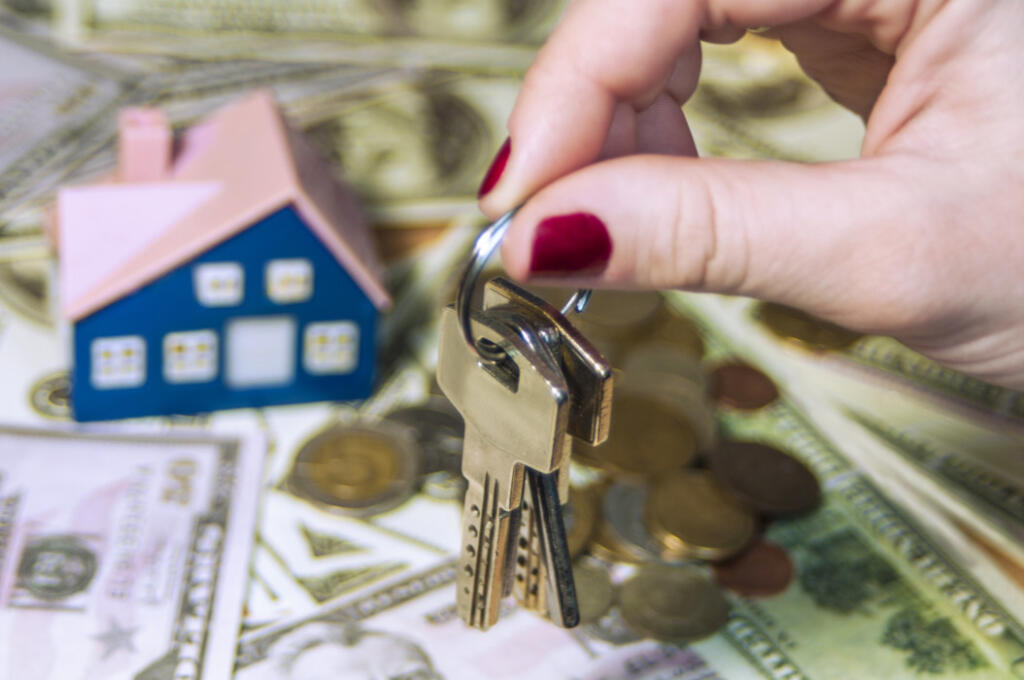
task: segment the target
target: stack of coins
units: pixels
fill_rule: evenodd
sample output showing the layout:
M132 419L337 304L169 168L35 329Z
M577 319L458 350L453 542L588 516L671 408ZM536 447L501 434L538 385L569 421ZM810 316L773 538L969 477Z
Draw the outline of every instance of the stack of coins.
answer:
M589 338L609 355L617 369L609 439L598 448L575 443L572 458L587 486L573 487L565 515L574 555L582 621L597 635L614 642L649 637L667 641L689 641L715 633L725 622L730 608L724 589L746 597L767 597L784 591L794 577L793 564L783 549L759 537L763 526L772 519L808 512L818 506L822 492L813 473L788 453L760 441L719 441L716 414L721 408L753 413L774 403L780 394L772 380L753 367L737 362L718 364L708 371L702 360L703 342L692 323L664 302L660 295L645 293L616 293L608 299L600 290L593 295L598 313L590 320L590 309L579 319ZM552 300L562 299L565 291L541 291Z

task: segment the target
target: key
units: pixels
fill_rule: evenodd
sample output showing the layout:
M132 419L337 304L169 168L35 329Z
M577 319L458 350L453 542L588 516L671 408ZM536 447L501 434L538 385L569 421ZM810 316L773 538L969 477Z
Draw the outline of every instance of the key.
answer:
M496 621L501 598L512 591L514 543L522 498L525 467L548 474L562 467L568 452L566 441L569 416L569 389L546 342L538 341L541 330L525 326L517 327L500 319L501 311L497 307L487 313L479 313L473 320L473 335L506 351L504 359L493 363L480 361L465 345L452 307L443 312L438 364L438 383L465 420L463 473L468 482L463 518L463 544L457 580L457 612L468 624L485 630Z
M527 492L523 501L519 540L516 545L516 572L514 592L521 606L547 615L554 623L571 628L578 622L578 611L571 571L571 560L561 514L561 505L568 500L568 474L544 475L527 470ZM553 307L504 279L495 279L485 288L484 307L498 313L513 326L528 324L531 319L538 328L547 329L540 335L549 345L570 386L570 413L569 432L594 445L601 443L608 434L612 383L610 365L590 343Z
M527 494L522 503L519 539L515 547L516 552L514 594L522 606L546 615L554 622L565 627L577 625L579 616L571 570L571 560L561 515L561 503L568 500L568 474L544 475L527 470ZM589 443L598 444L607 437L612 384L610 365L560 313L543 301L505 280L498 279L488 284L484 296L484 306L495 316L499 315L512 327L534 326L543 330L539 335L549 346L570 385L570 431Z
M516 578L513 592L521 606L543 614L562 627L570 628L579 624L579 611L572 571L572 562L561 512L561 502L557 477L567 469L563 468L558 473L544 474L530 469L526 469L526 491L521 507L521 527L516 553Z

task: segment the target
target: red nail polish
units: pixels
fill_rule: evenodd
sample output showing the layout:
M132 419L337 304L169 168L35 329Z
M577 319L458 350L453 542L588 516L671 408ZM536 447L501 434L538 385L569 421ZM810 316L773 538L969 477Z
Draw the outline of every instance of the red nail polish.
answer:
M532 273L550 274L586 271L596 272L602 270L610 259L612 244L607 228L599 218L592 214L580 212L546 218L538 224L534 238L530 269Z
M492 190L499 180L506 166L510 152L510 138L506 138L496 155L483 179L476 197L481 198Z

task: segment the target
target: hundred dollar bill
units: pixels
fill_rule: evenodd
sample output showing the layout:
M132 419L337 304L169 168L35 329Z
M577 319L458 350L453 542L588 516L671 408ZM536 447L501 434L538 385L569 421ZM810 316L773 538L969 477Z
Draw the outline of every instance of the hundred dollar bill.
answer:
M371 0L326 0L298 5L280 0L214 0L195 5L184 0L139 1L133 0L56 0L54 16L59 32L68 40L94 48L118 51L156 52L208 59L251 57L278 60L297 60L460 65L526 65L533 49L545 39L562 12L565 0L531 0L527 2L492 0L473 2L437 0L415 3L384 3Z
M755 602L735 600L733 615L723 634L763 664L763 671L773 677L832 677L838 662L845 677L1019 677L1024 671L1024 591L991 559L959 538L955 529L933 514L907 505L910 490L863 466L866 461L837 419L820 418L815 391L797 376L774 374L785 396L773 406L751 413L725 411L719 419L726 437L764 442L793 454L815 472L823 487L823 506L802 518L772 522L765 536L787 550L796 566L795 583L781 595ZM703 329L710 364L738 355L747 360L762 359L741 344L748 337L715 323L714 309L734 302L725 298L673 294L673 300L694 312ZM827 642L811 643L818 634L827 636ZM800 409L790 400L799 396Z
M716 638L685 648L645 640L619 647L583 630L567 631L510 604L502 610L500 622L484 635L465 626L454 610L455 561L446 561L437 566L381 588L320 609L314 614L265 628L242 637L235 677L239 680L345 678L413 678L423 680L530 677L539 680L574 678L651 680L745 678L757 677L752 665Z
M258 440L240 440L205 436L150 437L107 433L90 434L2 427L0 437L0 678L49 678L225 678L230 674L239 625L260 482L261 451Z
M14 30L2 22L0 26L0 62L4 65L0 75L0 216L19 202L37 195L52 186L83 158L93 151L100 142L93 133L96 122L113 116L118 106L124 104L132 86L131 79L125 74L95 62L72 59L38 37Z
M794 57L779 42L753 34L749 34L733 45L703 44L701 76L696 90L684 108L701 156L714 156L816 162L854 158L858 155L865 128L859 117L836 103L801 70Z

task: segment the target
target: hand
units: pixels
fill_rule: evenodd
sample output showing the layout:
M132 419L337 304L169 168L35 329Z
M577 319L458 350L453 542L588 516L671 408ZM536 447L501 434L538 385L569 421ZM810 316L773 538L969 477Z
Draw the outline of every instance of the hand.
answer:
M1024 101L1024 3L1008 0L774 0L576 0L529 71L509 122L511 149L502 173L499 161L484 183L481 207L492 218L530 197L513 222L502 249L507 269L515 278L557 280L561 285L633 288L675 288L747 295L788 304L859 331L889 335L951 367L1000 384L1024 389L1024 127L1019 109ZM751 26L768 27L836 100L866 118L867 128L860 159L822 164L698 159L680 106L695 89L700 65L700 39L731 42Z

